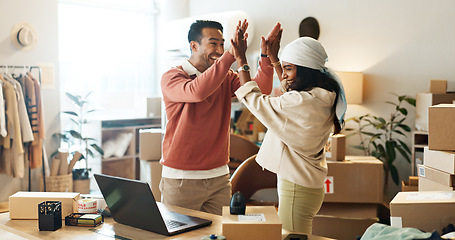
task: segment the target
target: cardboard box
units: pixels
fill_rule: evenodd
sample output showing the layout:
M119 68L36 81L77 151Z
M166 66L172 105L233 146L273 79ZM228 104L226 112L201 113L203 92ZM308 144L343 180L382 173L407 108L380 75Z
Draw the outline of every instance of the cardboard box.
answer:
M226 237L226 239L245 240L258 239L282 239L282 224L279 218L276 210L274 206L247 206L245 215L231 215L230 213L229 206L224 206L222 210L222 235ZM252 216L250 215L256 215L259 219L265 221L249 221Z
M447 91L447 80L430 80L430 93L437 94L445 94Z
M429 147L425 147L424 150L424 165L432 168L452 174L455 174L455 152L449 151L444 151L430 150Z
M160 97L153 97L151 98L147 98L147 117L152 118L159 118L161 117L162 109L162 98Z
M455 104L438 104L440 105L431 106L429 109L429 150L440 150L455 151Z
M10 219L38 219L38 204L44 201L61 201L62 211L62 220L69 214L74 212L78 212L78 201L80 197L80 193L64 192L27 192L19 191L9 197Z
M346 161L327 161L328 171L324 186L326 194L325 193L324 202L335 202L358 203L381 203L383 199L383 163L379 160L371 156L346 156Z
M410 185L418 185L418 178L419 180L418 176L410 176L408 177Z
M346 136L342 134L338 134L336 135L330 136L326 145L325 151L326 157L329 160L341 161L345 160L346 150Z
M162 139L163 135L161 129L142 129L140 130L139 131L139 159L142 160L160 160L162 155Z
M415 111L416 117L415 126L416 130L423 131L428 131L429 107L435 105L443 103L452 103L455 99L455 93L434 94L432 93L416 93L416 107Z
M429 192L400 192L394 197L390 203L391 217L391 226L396 227L412 227L427 232L431 232L436 229L439 232L450 223L455 223L455 217L455 196L454 192L434 191Z
M379 220L377 216L378 210L378 204L341 203L324 203L318 213L313 219L313 233L314 235L326 237L343 240L347 240L356 239L356 236L362 236L365 231L371 224L375 223Z
M419 192L426 191L453 191L453 188L449 186L430 180L426 178L420 177L419 180Z
M161 182L162 170L162 166L159 161L151 161L141 160L140 163L140 181L144 181L149 183L152 191L153 196L154 196L156 201L160 202L161 200L161 192L159 188L160 180Z
M418 177L416 176L409 176L409 180L407 181L402 181L402 190L403 192L408 191L418 191Z
M429 180L436 182L445 186L451 187L455 186L455 179L454 175L447 172L438 170L424 165L418 165L418 171L419 177L428 179Z

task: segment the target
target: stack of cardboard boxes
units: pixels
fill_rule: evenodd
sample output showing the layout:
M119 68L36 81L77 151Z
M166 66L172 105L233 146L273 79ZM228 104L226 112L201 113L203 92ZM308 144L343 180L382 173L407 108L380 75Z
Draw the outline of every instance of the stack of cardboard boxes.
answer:
M424 148L424 164L418 166L419 186L419 191L453 191L455 168L455 126L453 123L455 119L455 105L451 103L455 100L455 93L447 93L447 80L431 80L430 85L430 93L427 93L432 96L433 101L431 106L427 106L427 110L428 114L427 118L428 140L428 147ZM435 99L444 104L434 104ZM416 99L418 104L420 99ZM417 120L416 125L417 128Z
M428 147L424 147L423 165L418 165L418 192L399 192L390 203L391 217L391 225L397 227L408 227L417 228L423 231L430 232L435 230L441 233L443 228L451 223L455 225L455 196L454 192L455 156L455 104L439 104L428 106ZM445 92L447 81L442 87L444 91L441 96L455 95L446 93Z
M429 109L430 106L446 103L452 103L455 99L455 92L447 92L447 80L430 80L430 85L429 92L417 93L416 96L416 119L415 124L416 130L421 131L428 131Z
M323 204L320 210L313 220L313 234L338 239L354 239L358 236L361 236L370 225L379 221L381 209L383 206L383 165L381 161L371 156L347 156L341 161L327 160L328 174L324 185L326 194L325 195Z
M162 149L163 129L150 128L152 129L143 129L139 130L139 148L140 170L140 180L148 182L150 184L152 192L156 200L159 202L161 198L161 193L159 189L159 184L161 180L161 176L162 166L159 161L160 161L162 153Z
M424 164L418 166L419 186L419 191L454 191L455 157L455 104L441 104L429 107L429 146L424 149Z

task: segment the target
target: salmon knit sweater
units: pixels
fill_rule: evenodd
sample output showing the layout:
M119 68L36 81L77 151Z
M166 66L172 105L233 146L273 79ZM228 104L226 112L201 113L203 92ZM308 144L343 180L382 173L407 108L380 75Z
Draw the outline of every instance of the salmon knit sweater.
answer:
M230 66L234 63L235 59L229 52L225 52L214 64L199 76L193 75L189 76L180 65L171 69L162 75L161 85L167 118L166 131L163 142L163 156L160 163L166 166L182 170L210 170L227 164L229 160L229 135L231 108L231 99L240 85L238 74L231 70ZM257 75L253 80L257 81L259 86L264 93L270 93L272 89L273 71L269 58L261 58Z

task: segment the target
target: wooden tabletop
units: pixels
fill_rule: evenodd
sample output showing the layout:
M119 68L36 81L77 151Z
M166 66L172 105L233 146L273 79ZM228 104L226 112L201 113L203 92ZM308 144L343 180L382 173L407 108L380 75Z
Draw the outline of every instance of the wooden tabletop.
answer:
M65 226L63 221L62 228L55 231L39 231L38 226L38 220L10 220L8 212L0 214L0 239L66 239L77 240L100 239L112 239L116 237L120 239L145 239L150 240L173 239L190 239L199 240L204 236L212 234L222 235L222 218L221 216L193 210L172 206L167 207L172 211L211 220L214 222L209 226L187 232L170 237L118 223L111 218L105 218L105 222L96 228L71 226ZM309 236L309 240L329 240L329 238L314 236ZM290 232L283 229L282 236L283 240Z
M7 201L5 202L0 202L0 213L7 212L9 211L9 202Z

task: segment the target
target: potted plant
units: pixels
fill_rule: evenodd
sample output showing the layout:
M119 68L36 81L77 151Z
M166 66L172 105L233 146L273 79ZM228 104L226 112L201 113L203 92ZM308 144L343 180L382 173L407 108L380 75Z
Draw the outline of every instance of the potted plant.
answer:
M367 114L357 117L352 117L346 121L354 121L357 125L359 129L346 128L346 131L355 131L347 136L358 135L360 143L351 147L358 149L363 150L365 155L370 155L375 157L383 162L384 174L384 194L387 195L388 186L389 172L394 183L398 186L399 180L399 174L395 165L395 161L399 155L403 156L410 164L410 158L411 152L409 146L399 138L402 137L406 137L405 132L409 132L412 130L408 125L404 124L408 114L408 109L402 105L408 104L415 107L415 99L409 96L393 94L397 97L397 102L386 101L386 103L394 106L394 111L387 120L384 118Z
M73 175L74 191L82 193L90 193L90 169L88 164L89 158L93 158L96 153L103 155L104 153L102 149L98 144L96 139L92 138L86 137L86 132L84 132L88 123L88 116L97 110L88 108L88 98L92 92L90 92L84 97L77 95L73 95L67 92L66 95L73 104L75 109L72 111L63 111L62 113L68 117L73 126L71 130L66 130L61 133L55 133L52 137L58 138L61 143L66 143L68 147L70 155L73 156L79 151L82 155L79 160L78 168L72 170ZM80 166L81 161L85 161L85 166ZM52 156L58 152L57 150ZM84 186L81 190L80 186Z

